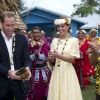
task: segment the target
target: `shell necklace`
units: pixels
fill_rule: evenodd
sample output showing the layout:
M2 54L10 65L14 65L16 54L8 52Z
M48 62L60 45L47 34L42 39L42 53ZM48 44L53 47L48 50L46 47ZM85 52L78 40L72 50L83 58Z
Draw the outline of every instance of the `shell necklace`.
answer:
M64 45L62 49L62 53L61 54L63 55L65 47L69 38L71 37L69 34L66 38ZM56 50L58 50L58 48L61 42L61 39L59 38L57 43L57 47Z
M66 38L66 40L62 49L61 55L62 54L63 55L64 54L64 50L68 40L71 36L69 34ZM59 45L61 41L60 40L59 38L58 40L57 46L56 50L58 50ZM60 60L58 60L57 66L60 67Z

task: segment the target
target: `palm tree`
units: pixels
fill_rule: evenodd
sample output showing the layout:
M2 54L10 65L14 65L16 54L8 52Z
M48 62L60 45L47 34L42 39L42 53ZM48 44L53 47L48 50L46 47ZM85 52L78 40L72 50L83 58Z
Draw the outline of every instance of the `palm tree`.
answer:
M7 11L8 10L16 12L20 13L19 12L22 8L23 7L23 3L22 0L0 0L0 11Z

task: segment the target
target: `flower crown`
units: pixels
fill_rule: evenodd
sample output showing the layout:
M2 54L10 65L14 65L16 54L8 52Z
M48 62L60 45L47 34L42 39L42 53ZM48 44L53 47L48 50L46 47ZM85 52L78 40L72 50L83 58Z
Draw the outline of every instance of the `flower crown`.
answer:
M86 31L84 30L79 30L75 33L78 34L80 32L84 32L82 33L86 34Z
M66 24L70 25L71 21L71 19L69 18L61 18L59 19L55 19L54 24L57 25Z
M99 32L95 29L91 29L90 31L91 32L89 33L94 32L98 33Z

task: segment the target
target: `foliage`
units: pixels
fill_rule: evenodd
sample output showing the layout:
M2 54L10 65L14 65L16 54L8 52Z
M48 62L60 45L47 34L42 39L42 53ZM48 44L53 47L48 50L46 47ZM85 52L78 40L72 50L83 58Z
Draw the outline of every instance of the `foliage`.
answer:
M82 17L86 16L90 14L96 13L100 14L100 1L98 0L81 0L81 3L79 4L75 4L73 5L75 9L75 12L73 12L72 16L77 15Z

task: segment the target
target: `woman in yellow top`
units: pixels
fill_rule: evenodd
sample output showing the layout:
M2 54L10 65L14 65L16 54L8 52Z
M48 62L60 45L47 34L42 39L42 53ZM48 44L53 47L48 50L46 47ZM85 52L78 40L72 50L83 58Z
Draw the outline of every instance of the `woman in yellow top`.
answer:
M94 43L99 43L100 45L100 37L97 36L98 32L96 29L91 29L88 36L86 37L89 42L93 44ZM89 56L91 64L94 66L96 66L97 62L96 58L97 59L99 58L96 56L98 56L96 52L92 51L91 50L91 45L90 47L90 51L91 51Z
M96 63L95 70L95 74L96 82L96 86L95 91L96 89L95 93L96 91L96 100L100 100L100 44L96 42L94 43L90 43L92 47L92 48L94 51L95 52L98 54L97 65Z
M95 29L91 29L89 33L90 34L86 36L87 40L89 40L91 42L99 41L100 43L100 39L97 35L98 31Z
M68 18L63 17L59 19L56 19L54 22L54 23L56 26L59 32L59 38L54 38L51 44L51 50L49 54L49 55L48 59L49 57L50 62L55 60L55 65L53 69L51 78L49 87L48 98L47 100L83 100L82 97L82 96L81 92L80 87L76 73L72 63L74 62L75 58L79 58L80 57L79 44L77 39L71 36L70 35L70 28L71 20Z

